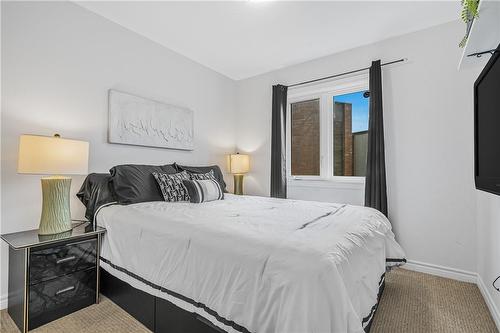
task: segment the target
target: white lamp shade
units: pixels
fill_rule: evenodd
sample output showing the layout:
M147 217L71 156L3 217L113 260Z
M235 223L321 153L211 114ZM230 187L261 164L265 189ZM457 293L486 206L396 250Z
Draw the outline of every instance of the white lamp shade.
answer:
M230 157L230 172L233 174L243 174L248 172L250 168L249 155L241 154L231 154Z
M18 173L32 174L63 175L80 175L88 173L89 143L85 141L64 139L59 137L51 137L31 135L20 135L19 144Z

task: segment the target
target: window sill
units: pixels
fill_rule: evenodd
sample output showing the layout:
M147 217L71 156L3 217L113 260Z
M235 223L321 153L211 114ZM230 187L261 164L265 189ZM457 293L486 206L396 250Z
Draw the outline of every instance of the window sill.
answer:
M324 188L347 189L356 189L354 190L364 189L365 183L365 177L337 177L330 179L324 179L318 178L314 179L296 178L288 178L287 183L288 187L296 187L319 188Z

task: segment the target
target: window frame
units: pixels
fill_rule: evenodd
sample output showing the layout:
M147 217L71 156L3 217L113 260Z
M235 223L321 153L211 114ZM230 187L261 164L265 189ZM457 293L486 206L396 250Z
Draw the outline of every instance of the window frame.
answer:
M340 95L361 91L369 89L369 78L368 74L364 74L319 84L309 85L303 87L291 88L288 93L286 116L289 121L286 122L286 156L287 178L288 182L292 184L297 181L311 181L311 184L321 181L331 183L343 183L364 184L366 178L362 176L334 176L333 129L334 111L334 97ZM320 112L320 176L302 175L291 175L291 104L299 102L306 101L319 98Z

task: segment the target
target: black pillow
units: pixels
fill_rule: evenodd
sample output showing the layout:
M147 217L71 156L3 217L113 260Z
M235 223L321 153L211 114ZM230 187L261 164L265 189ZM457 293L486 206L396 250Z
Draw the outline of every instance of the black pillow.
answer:
M183 171L188 171L189 173L200 174L205 174L213 170L215 178L219 183L223 192L227 192L226 189L226 184L224 180L222 172L218 165L206 166L187 166L179 165L175 163L175 167L177 168L178 172Z
M110 181L110 187L117 202L121 204L128 204L151 201L163 201L163 196L152 173L154 172L172 174L177 172L174 165L170 165L155 166L151 165L122 165L116 166L110 169L111 178Z
M110 174L98 173L91 173L86 178L79 191L76 195L85 206L86 207L85 216L89 221L93 221L94 215L97 209L102 205L116 201L113 196L109 183L111 176Z

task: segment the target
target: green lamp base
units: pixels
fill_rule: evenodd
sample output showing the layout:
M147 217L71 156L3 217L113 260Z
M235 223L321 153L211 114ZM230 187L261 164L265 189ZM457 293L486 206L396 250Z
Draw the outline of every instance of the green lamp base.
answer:
M54 176L54 177L41 178L43 203L42 204L42 210L38 234L41 235L51 235L69 231L72 227L70 208L70 196L71 178L67 177Z
M234 177L234 194L239 195L243 195L243 179L244 175L242 174L235 174Z

